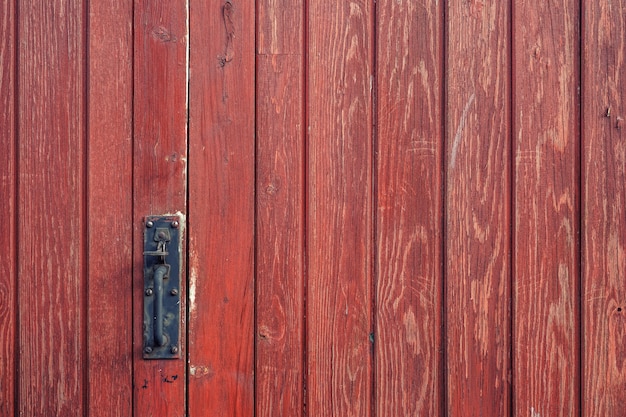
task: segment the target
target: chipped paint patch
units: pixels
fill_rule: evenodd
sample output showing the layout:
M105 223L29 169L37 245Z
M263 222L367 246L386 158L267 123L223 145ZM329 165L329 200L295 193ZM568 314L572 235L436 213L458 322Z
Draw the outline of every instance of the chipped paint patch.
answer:
M191 365L189 368L189 375L195 378L199 378L206 377L211 378L215 375L215 371L209 366L199 366Z
M197 269L195 265L190 266L189 283L188 295L189 299L189 311L190 319L196 318L197 312L196 296L197 280Z
M188 291L188 305L189 319L192 320L197 318L197 305L196 300L198 276L198 263L197 265L198 254L196 250L197 245L195 244L193 236L191 235L188 243L189 263L188 268L189 272Z

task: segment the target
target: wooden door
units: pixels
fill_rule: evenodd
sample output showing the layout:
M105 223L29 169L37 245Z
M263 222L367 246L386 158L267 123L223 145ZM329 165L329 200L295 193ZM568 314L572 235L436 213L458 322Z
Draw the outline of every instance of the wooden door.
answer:
M0 416L61 416L624 416L626 295L624 261L626 242L625 189L626 2L561 2L356 0L335 2L292 0L171 0L52 1L7 0L0 9ZM143 237L146 215L178 215L183 233L180 360L143 360Z

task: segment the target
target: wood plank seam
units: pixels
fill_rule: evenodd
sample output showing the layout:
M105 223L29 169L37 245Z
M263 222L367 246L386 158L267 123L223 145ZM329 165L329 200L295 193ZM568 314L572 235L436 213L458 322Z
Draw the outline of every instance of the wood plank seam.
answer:
M583 86L583 73L584 19L584 0L578 0L577 6L578 10L577 29L578 38L577 59L577 87L578 101L576 109L577 133L577 154L576 171L578 176L576 194L578 198L577 217L577 227L578 233L576 237L577 250L576 251L578 273L575 292L577 312L576 317L577 325L576 329L577 335L577 376L578 384L576 388L578 396L578 417L584 417L584 370L584 340L584 303L582 298L583 290L583 279L584 273L583 266L583 247L582 243L586 232L584 226L583 214L584 206L583 196L584 172L584 160L583 111L584 107Z
M89 194L90 188L89 177L89 80L90 51L89 46L90 33L88 8L89 2L84 0L81 4L81 12L83 24L83 29L81 34L83 50L82 70L83 74L82 97L82 115L83 133L82 144L83 154L80 166L80 175L83 179L82 188L83 197L79 210L79 214L82 221L80 235L82 242L80 246L82 264L81 273L82 289L83 293L79 295L79 310L82 314L82 333L81 348L84 353L85 363L82 379L83 388L82 393L83 409L85 414L90 414L90 366L88 366L90 356L89 341L90 330L89 321L89 263L90 259L89 244L90 235L89 212Z
M447 169L448 158L446 150L448 145L449 132L446 117L448 105L448 79L449 75L448 54L448 9L444 4L441 8L442 21L441 36L441 75L442 79L440 97L440 111L442 115L440 128L442 144L440 174L442 179L441 184L441 193L440 224L442 235L440 244L441 256L441 280L440 284L441 298L440 314L441 324L440 388L441 396L439 403L441 417L448 417L448 385L449 381L448 372L448 349L447 344L448 324L446 310L448 302L447 286L448 268L447 238L448 234L448 192Z
M303 313L302 320L303 332L302 349L303 353L302 358L302 417L308 417L310 400L309 381L309 340L308 315L309 307L308 288L310 276L309 259L310 259L309 236L311 228L309 221L308 208L310 204L309 174L310 140L310 117L309 110L310 98L309 86L310 38L310 10L309 1L305 0L303 4L302 16L303 44L302 62L303 68L302 86L303 96L302 110L304 131L303 140L304 144L303 149L302 175L303 181L303 195L302 218L304 230L302 239L303 251L302 257L303 283Z
M378 163L378 126L377 122L378 112L378 73L377 62L378 40L378 9L376 0L370 0L370 22L369 27L371 48L370 57L370 101L371 111L369 120L371 137L369 139L371 148L370 153L371 178L370 182L371 218L368 226L372 229L371 233L369 274L370 278L370 322L369 337L370 347L369 351L371 364L369 377L370 381L370 417L377 417L377 380L376 376L377 362L376 348L377 338L377 288L379 271L377 260L379 255L378 240Z
M14 338L14 352L15 356L14 365L14 389L13 408L15 413L18 413L18 403L20 396L20 386L19 382L21 357L20 350L20 317L18 309L19 303L19 261L20 257L19 250L20 246L19 237L19 214L20 210L19 197L19 181L18 181L20 169L19 160L19 145L20 133L19 128L20 124L19 113L20 104L19 100L20 96L19 77L19 31L18 27L19 17L19 1L13 0L15 17L13 25L14 47L13 53L14 65L14 85L13 89L14 99L14 141L13 145L14 173L14 215L13 219L14 223L13 229L14 237L14 293L15 307L14 316L15 321Z
M509 416L515 417L515 389L514 385L515 377L514 373L515 369L515 357L514 353L515 335L515 266L515 256L516 248L515 243L516 193L513 191L516 183L516 170L515 168L516 152L514 132L515 120L515 111L513 103L515 103L515 75L513 62L514 52L514 29L515 1L510 1L509 8L508 22L509 28L509 41L507 46L509 55L508 86L510 94L509 101L509 142L510 156L509 171L510 185L511 189L509 199L509 214L510 218L509 231L509 240L508 244L510 249L509 260L510 269L509 274L509 313L510 317L509 324L509 342L508 353L509 361L508 372L509 378L508 382L509 404Z

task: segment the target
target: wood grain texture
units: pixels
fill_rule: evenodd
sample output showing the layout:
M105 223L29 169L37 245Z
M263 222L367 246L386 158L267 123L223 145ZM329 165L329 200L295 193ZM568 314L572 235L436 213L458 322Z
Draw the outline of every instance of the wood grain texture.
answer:
M442 293L442 147L442 56L443 11L441 3L431 2L425 7L414 2L400 2L386 0L377 2L377 51L376 62L377 84L377 199L376 216L377 266L376 303L377 307L375 345L376 362L376 416L441 416L443 372L442 367L441 311Z
M371 415L372 381L372 281L372 131L373 11L371 2L359 0L348 2L311 1L308 5L308 77L307 81L308 147L307 208L307 372L307 414L313 416L353 416L366 417Z
M509 12L510 2L451 1L447 6L446 72L447 78L446 105L446 201L445 205L446 295L446 336L447 416L508 416L510 404L509 386L510 300L510 141Z
M134 379L133 383L135 400L133 406L135 416L186 416L185 403L186 365L184 360L143 360L142 315L137 313L143 310L143 219L148 215L160 215L168 213L186 213L187 135L187 46L188 32L186 4L182 1L166 2L155 0L136 0L134 6L134 156L133 164L134 194L133 218L134 240L133 298L134 308ZM181 319L181 343L178 349L184 359L186 351L185 342L186 325ZM186 294L185 286L181 284L181 313L184 318ZM183 228L182 238L183 244L181 253L187 253ZM183 258L181 277L186 276Z
M514 393L515 415L567 416L578 415L580 386L579 319L579 123L578 92L579 16L578 1L565 0L532 4L516 1L513 14L514 116L515 181L514 258L515 273L514 288Z
M53 2L20 1L18 26L19 46L19 120L18 225L19 241L18 292L19 307L19 413L26 416L83 415L86 390L86 296L86 275L85 160L86 156L85 71L86 49L84 41L86 11L81 1L61 0Z
M291 1L289 0L257 0L256 10L257 18L257 54L261 56L268 55L275 55L292 54L297 57L302 55L306 46L304 38L305 33L303 24L305 4L304 0ZM290 62L299 68L298 61L294 59Z
M626 49L626 1L583 2L582 68L583 72L582 118L583 122L582 141L582 184L583 218L582 225L583 285L582 294L584 348L583 357L583 415L591 417L623 417L626 400L626 370L623 365L626 354L626 289L625 269L626 227L624 205L626 201L626 135L626 64L624 60Z
M132 22L132 0L118 0L106 2L89 2L89 59L88 63L89 85L87 94L88 124L88 193L87 200L89 217L88 312L88 356L89 379L88 415L92 417L105 416L132 417L132 283L133 201L132 160L133 156L132 127ZM115 27L115 36L111 36L111 29Z
M0 89L2 93L0 97L0 164L0 216L3 220L0 224L0 260L0 376L0 416L14 416L15 408L16 343L16 287L17 283L16 266L16 152L16 132L15 125L17 92L16 87L16 6L14 1L4 1L0 6Z
M304 114L303 31L303 2L260 0L257 4L258 13L256 75L257 96L256 193L256 358L255 367L256 415L271 417L279 415L297 417L303 414L304 346L304 190L305 126Z
M195 0L190 3L191 17L190 82L190 158L189 193L190 272L189 339L189 416L252 416L254 412L254 305L255 123L255 25L254 2L238 0L226 1L221 0L203 1Z

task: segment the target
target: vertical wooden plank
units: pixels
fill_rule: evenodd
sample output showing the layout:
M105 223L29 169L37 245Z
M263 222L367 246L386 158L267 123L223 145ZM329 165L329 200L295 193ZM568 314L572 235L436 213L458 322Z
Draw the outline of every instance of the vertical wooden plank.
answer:
M17 283L16 266L16 173L16 140L15 121L16 113L15 109L17 92L15 79L16 69L16 9L14 1L4 1L0 6L0 90L2 94L0 100L0 127L0 187L0 216L3 220L0 224L0 248L4 248L0 254L0 375L4 375L0 380L0 415L11 416L15 413L15 366L17 353L15 348L16 334L16 287Z
M510 2L502 1L473 2L453 1L447 5L447 27L446 160L446 293L447 411L449 416L508 416L510 409L509 379L510 307L510 125L509 28Z
M307 109L308 121L307 236L308 265L307 302L307 413L312 416L355 416L366 417L371 414L372 377L371 315L372 223L372 135L373 7L370 1L359 0L348 2L311 1L308 5L308 50Z
M582 198L583 206L582 238L583 269L583 330L584 340L583 383L583 415L591 417L616 417L624 414L626 373L623 363L626 353L626 286L625 273L626 223L624 205L626 201L626 148L624 130L626 126L626 64L624 60L626 49L626 1L619 0L610 2L581 2L584 7L583 46L583 108L582 154L583 166Z
M185 416L185 393L186 365L184 359L170 360L142 360L143 343L142 326L143 292L143 219L148 215L160 215L168 213L184 215L186 211L187 131L187 55L188 21L186 1L182 0L166 2L155 0L135 0L134 9L134 186L134 275L134 353L134 416L154 415ZM185 322L181 319L181 344L178 351L185 357ZM181 313L184 317L186 291L183 285L181 291ZM184 283L185 271L184 264L181 273ZM183 252L186 250L183 228Z
M18 267L19 305L19 413L26 416L81 415L85 412L83 400L86 394L86 323L85 310L86 280L85 157L85 74L86 50L84 41L86 26L83 2L74 0L60 0L55 2L21 1L19 8L18 34L19 38L19 182L18 221L20 262Z
M195 1L190 2L191 31L190 68L190 139L189 216L190 249L189 256L189 416L252 416L254 411L254 255L255 125L255 35L254 2L238 0Z
M88 331L89 373L90 377L88 409L88 416L132 416L132 244L133 240L132 185L132 44L132 0L117 0L106 2L89 2L89 60L88 64L89 84L87 95L88 123L88 214L89 240ZM115 36L111 36L111 29L115 27Z
M579 117L578 100L579 74L579 1L563 0L538 3L516 2L513 15L514 89L515 204L514 239L514 394L515 414L521 416L535 415L572 416L579 414L579 266L578 245L579 225Z
M259 0L257 6L257 94L257 149L256 268L256 361L255 365L256 385L256 415L270 417L278 415L299 417L303 412L304 307L303 303L304 269L304 154L305 122L303 112L304 107L303 50L303 2L287 0Z
M377 1L377 121L378 133L376 230L377 252L375 261L377 266L376 371L376 416L437 416L442 413L441 324L442 278L442 143L442 59L443 7L441 2L429 2L426 6L411 2Z

